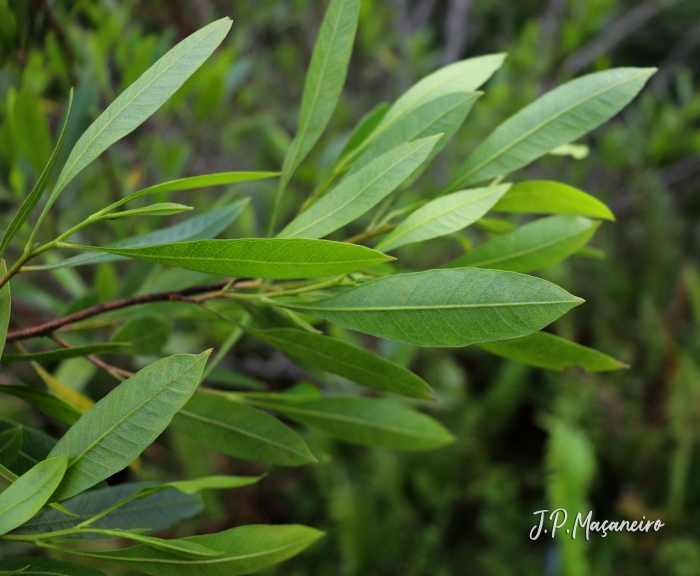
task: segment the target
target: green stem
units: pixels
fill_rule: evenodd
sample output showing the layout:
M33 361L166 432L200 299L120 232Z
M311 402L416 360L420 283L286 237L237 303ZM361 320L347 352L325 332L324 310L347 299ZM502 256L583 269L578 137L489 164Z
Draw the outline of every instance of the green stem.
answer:
M335 286L341 283L346 278L347 274L343 274L333 279L319 283L295 289L286 290L265 295L261 295L265 300L282 296L285 296L301 294Z

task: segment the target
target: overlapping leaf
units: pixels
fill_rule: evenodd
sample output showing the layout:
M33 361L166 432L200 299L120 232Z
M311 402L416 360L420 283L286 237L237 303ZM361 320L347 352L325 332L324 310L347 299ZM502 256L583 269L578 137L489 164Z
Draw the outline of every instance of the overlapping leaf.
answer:
M0 574L20 574L23 576L105 576L105 574L97 569L66 561L49 558L43 558L32 557L28 558L14 558L0 559Z
M446 265L445 268L473 267L488 268L518 272L526 272L543 269L555 265L580 249L592 238L600 223L583 217L564 215L559 215L536 220L502 236L489 241L477 247L462 257Z
M304 304L285 304L293 308L342 326L381 337L420 346L463 346L474 343L522 336L541 329L582 301L554 284L531 276L493 270L465 268L450 270L432 270L424 272L395 275L378 279L330 298Z
M129 342L121 341L115 341L117 342L92 344L82 346L30 353L18 354L6 354L2 356L2 361L5 363L25 361L48 362L57 361L84 356L116 351L129 345Z
M277 279L326 277L354 271L373 266L392 259L383 254L365 247L345 243L297 238L274 239L204 240L136 248L119 248L72 246L79 249L104 252L178 268L225 276L258 277Z
M491 353L513 360L542 368L560 371L567 367L576 366L583 368L586 372L597 372L628 368L626 364L598 351L545 332L537 332L524 337L479 344L483 349Z
M0 434L0 465L9 466L13 464L20 452L22 444L22 429L19 425L14 427L5 429Z
M458 171L447 190L452 190L507 174L522 167L563 144L571 142L606 121L622 109L636 96L655 69L617 68L580 77L550 91L503 123L485 140L477 148Z
M249 328L245 330L257 338L295 358L299 359L321 369L344 377L366 386L411 397L424 399L429 398L430 386L422 379L410 371L387 360L341 340L323 335L285 328L262 330Z
M22 475L34 466L47 458L50 452L56 443L56 440L40 431L25 425L18 425L22 429L22 444L19 452L13 462L4 461L0 454L0 463L5 465L14 473L18 475ZM18 424L14 422L0 418L0 432L10 429L16 428Z
M50 416L71 426L82 416L83 412L52 394L39 389L33 388L26 386L2 385L0 388L0 393L10 395L21 399Z
M278 465L295 466L306 464L316 460L302 439L290 428L275 418L251 407L220 397L196 395L178 412L173 420L173 424L199 442L214 449L238 458L249 460L256 460Z
M59 501L72 497L125 468L140 455L142 451L158 437L170 422L173 416L187 401L194 392L200 380L209 351L198 355L182 354L168 357L151 364L124 382L92 407L59 441L51 452L51 456L67 456L69 460L67 473L52 500Z
M509 188L509 184L498 186L461 191L438 198L415 211L395 229L377 246L378 250L388 251L407 244L447 235L462 229L476 221L492 208L495 203L504 195Z

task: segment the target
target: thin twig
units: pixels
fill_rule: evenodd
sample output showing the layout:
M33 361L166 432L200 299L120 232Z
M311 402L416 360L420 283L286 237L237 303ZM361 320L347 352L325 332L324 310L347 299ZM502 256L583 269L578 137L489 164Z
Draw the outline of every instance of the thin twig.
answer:
M109 364L92 355L87 355L85 358L96 366L106 371L121 381L123 378L128 378L133 377L134 373ZM60 345L66 348L74 348L71 344L56 335L52 333L48 336Z

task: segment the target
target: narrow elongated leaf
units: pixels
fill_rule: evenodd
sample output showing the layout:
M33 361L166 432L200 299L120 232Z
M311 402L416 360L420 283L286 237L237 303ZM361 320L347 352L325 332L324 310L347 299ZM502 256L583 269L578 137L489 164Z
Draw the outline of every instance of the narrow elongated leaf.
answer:
M385 238L376 249L387 251L411 243L446 235L462 229L476 221L492 208L495 203L509 190L510 184L492 187L480 188L458 192L435 199L414 212Z
M231 529L215 534L191 537L184 540L215 550L225 551L222 556L204 559L187 559L143 545L117 550L102 552L80 551L81 555L107 560L153 576L236 576L256 572L267 566L280 562L297 554L321 537L323 533L308 527L297 525L274 526L250 525Z
M448 189L452 190L507 174L524 166L555 148L575 140L612 117L631 101L642 88L655 69L619 68L587 75L569 82L547 93L503 123L477 148L461 167Z
M170 202L158 203L145 207L109 213L100 218L104 220L113 220L133 216L146 216L150 215L161 216L171 215L194 209L192 207Z
M557 264L584 246L592 238L600 223L583 217L560 215L540 219L525 225L511 232L480 245L464 256L446 265L447 268L470 267L488 268L518 272L525 272L543 269Z
M204 188L214 186L226 185L243 182L271 178L280 175L276 172L225 172L184 178L159 184L140 190L124 198L119 200L108 207L103 211L110 211L124 204L147 195L175 191L180 191Z
M168 540L146 536L134 532L120 531L115 530L108 534L104 534L114 538L120 537L140 543L157 550L182 558L194 560L206 561L206 559L223 555L223 551L214 550L206 546L184 539L176 539Z
M30 558L16 558L0 559L0 570L14 574L21 574L24 576L106 576L104 573L94 568L57 559L32 557Z
M22 444L22 429L19 425L13 428L9 428L0 432L0 463L6 466L12 465L15 461L20 452Z
M219 397L196 395L174 416L173 425L203 444L217 450L235 457L248 460L256 460L279 465L296 466L316 461L314 457L302 439L290 428L275 418L243 404Z
M260 395L247 400L260 407L278 412L298 421L321 430L327 435L350 443L384 447L402 450L425 450L438 448L454 441L454 437L438 422L426 415L400 404L386 400L349 397L310 398L279 394L269 400L261 400Z
M70 246L78 249L105 252L173 267L226 276L259 277L274 279L325 277L350 272L369 267L391 260L383 254L365 247L345 243L297 238L277 239L204 240L138 248L101 248L82 246Z
M0 393L10 395L21 399L50 416L64 423L71 425L75 423L84 413L56 396L45 391L25 386L4 385L0 387Z
M381 156L356 173L346 178L329 193L292 221L278 236L282 238L321 238L363 215L393 191L421 165L437 142L441 135L437 135L405 144Z
M56 442L53 438L33 428L0 418L0 432L15 428L19 426L22 431L22 444L19 453L13 461L4 460L0 454L0 463L4 465L17 475L21 475L30 470L33 466L46 459Z
M614 216L608 207L594 197L573 187L561 183L549 181L529 181L515 184L497 203L493 208L494 211L522 213L547 214L565 214L578 215L611 220L615 220Z
M334 167L349 154L356 150L371 134L381 122L386 115L389 109L389 105L385 103L378 106L364 117L358 124L352 133L335 162Z
M223 231L237 218L248 203L249 199L244 199L228 205L188 219L178 224L141 235L117 241L106 246L108 248L129 248L162 244L187 240L196 240L213 238ZM86 252L52 264L26 267L27 270L55 270L65 268L128 259L121 256L102 253Z
M175 489L168 489L147 496L141 499L133 500L114 510L91 525L93 528L102 529L132 530L147 527L153 532L158 532L200 513L203 507L200 498L196 495L189 495ZM55 510L48 510L38 515L17 530L21 533L41 533L74 528L79 524L99 514L112 507L117 503L145 489L159 486L151 482L139 482L107 487L83 493L62 503L73 516L69 516ZM83 534L80 539L102 539L107 537L99 534Z
M411 397L425 399L430 397L431 387L422 379L408 370L385 359L338 339L293 329L281 328L266 330L247 328L246 331L257 338L295 358L299 359L323 370L339 375L363 385Z
M506 56L505 54L493 54L468 59L451 64L436 71L422 79L400 97L391 108L382 122L382 126L390 125L413 109L447 94L458 92L468 92L475 91L489 79L495 71L500 68Z
M0 258L3 254L14 237L27 220L34 209L37 205L53 173L57 159L60 154L65 137L71 111L73 95L73 90L71 87L64 123L56 145L46 166L42 172L30 193L25 199L11 222L5 231L0 242Z
M319 32L304 86L297 133L286 155L283 166L282 187L286 185L300 164L321 136L336 106L344 84L353 44L359 15L360 0L331 0Z
M491 353L513 360L542 368L561 371L566 367L577 366L588 372L606 371L627 368L626 364L598 351L545 332L537 332L524 337L480 344L483 349Z
M65 348L54 350L22 354L6 354L2 357L2 361L6 363L24 361L49 362L62 360L90 355L94 355L102 353L113 352L129 345L129 342L117 341L117 342L93 344L84 346L78 346L71 348Z
M0 289L0 360L2 357L2 353L5 346L9 324L11 308L11 302L10 283L6 282ZM4 260L0 260L0 277L4 277L7 273L6 265Z
M87 411L57 444L51 452L51 456L65 455L70 458L65 478L54 495L53 501L61 501L76 495L126 467L140 455L142 451L158 437L170 422L173 416L187 401L194 392L200 380L209 351L196 355L181 354L162 359L146 367L120 385Z
M76 143L70 154L37 224L37 229L50 207L67 184L84 168L110 146L134 130L164 104L201 65L219 45L230 29L232 22L227 18L223 18L193 33L173 48L161 58L119 96L110 105L85 132Z
M0 495L0 535L5 534L30 520L48 501L56 489L64 475L68 461L67 457L61 456L43 461L21 476L3 492Z
M425 165L444 148L455 133L463 123L467 115L481 94L477 92L454 92L430 101L413 110L409 111L390 127L382 131L381 135L375 136L365 152L356 159L350 167L349 174L355 173L380 156L392 150L405 143L439 134L444 134L433 148L422 164Z
M529 276L501 271L466 268L453 270L433 270L417 273L401 274L377 279L333 297L306 304L288 306L339 325L377 336L420 346L464 346L474 343L522 336L539 330L583 301L550 282Z

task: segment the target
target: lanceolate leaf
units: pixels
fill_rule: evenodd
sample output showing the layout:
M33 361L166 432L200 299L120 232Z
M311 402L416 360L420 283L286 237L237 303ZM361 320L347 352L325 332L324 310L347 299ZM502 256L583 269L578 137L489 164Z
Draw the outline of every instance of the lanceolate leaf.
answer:
M613 358L598 351L545 332L537 332L524 337L480 344L483 349L491 353L513 360L542 368L560 371L567 367L578 366L589 372L606 371L627 368L627 365Z
M0 360L2 357L2 353L5 346L10 317L11 305L10 283L6 282L0 289ZM4 260L0 260L0 277L4 277L7 273L6 265Z
M89 164L111 145L137 128L174 94L191 74L195 72L220 44L233 23L227 18L223 18L199 30L178 44L160 59L118 97L109 106L85 132L75 145L70 154L37 224L37 228L50 207L64 188L83 168Z
M462 166L448 189L452 190L507 174L526 165L557 147L575 140L612 117L631 101L656 69L619 68L587 75L569 82L544 95L499 126L473 153Z
M360 0L331 0L319 33L314 51L306 78L299 117L299 124L296 136L286 155L283 168L282 185L283 188L322 134L336 106L344 84L353 44L359 15Z
M573 187L561 183L549 181L527 181L515 185L495 204L493 211L523 213L546 214L568 214L585 216L610 220L615 220L614 216L607 206L595 198Z
M106 248L129 248L162 244L188 240L210 239L216 236L224 230L237 218L248 203L247 198L217 209L185 220L178 224L141 235L117 241L106 246ZM27 270L52 270L119 260L127 260L123 257L111 254L87 252L52 264L26 267Z
M51 456L68 455L69 463L65 478L53 497L53 501L61 501L78 494L126 467L139 456L141 452L157 438L170 422L173 416L187 401L197 388L209 351L196 355L181 354L162 359L146 367L120 385L87 411L57 444L51 452Z
M0 393L11 395L21 399L50 416L69 425L73 425L83 414L80 410L65 402L56 396L45 391L25 386L4 385L0 387Z
M280 173L272 172L225 172L184 178L155 185L136 192L116 202L103 210L110 211L124 204L141 197L158 193L188 190L224 185L270 178L278 176Z
M41 462L20 477L4 491L0 495L0 535L5 534L30 520L47 502L61 481L65 472L68 461L67 457L56 457Z
M20 451L22 443L22 429L19 425L13 428L9 428L0 432L0 463L6 466L12 465L15 461Z
M385 238L377 247L378 250L388 251L407 244L442 236L458 231L473 223L490 210L509 188L510 184L481 188L458 192L435 199L414 212Z
M113 220L133 216L146 216L150 215L161 216L171 215L194 209L192 207L170 202L165 203L158 203L148 206L134 209L108 213L100 218L102 220Z
M393 191L421 165L437 142L441 135L437 135L405 144L381 156L356 173L347 177L329 193L314 204L294 220L279 234L279 238L320 238L327 235L363 215Z
M225 552L222 556L204 559L188 559L143 545L136 546L120 550L101 552L80 551L81 555L107 560L154 576L236 576L252 573L296 555L321 537L323 533L308 527L297 525L273 526L251 525L236 528L215 534L191 537L184 540L216 550Z
M386 115L389 109L389 105L385 103L379 105L362 119L348 139L343 149L334 163L336 165L361 145L371 134L380 123Z
M3 255L6 249L16 234L21 228L27 220L34 209L37 205L53 173L54 168L65 138L67 128L70 117L73 95L73 90L71 87L64 123L58 141L48 162L30 193L25 199L11 222L5 231L0 242L0 258Z
M561 215L540 219L525 225L511 232L482 244L464 256L446 265L447 268L470 267L488 268L518 272L525 272L543 269L557 264L584 246L593 236L600 223L583 217Z
M474 343L522 336L540 329L583 301L553 284L535 277L501 271L466 268L453 270L432 270L424 272L395 275L378 279L330 298L306 304L285 305L342 326L381 337L420 346L463 346Z
M175 489L168 489L125 504L92 524L92 528L103 529L132 530L148 526L154 533L199 514L202 509L202 503L198 495L189 495ZM83 493L62 503L73 516L69 516L56 510L48 510L38 515L21 527L18 532L40 533L74 528L81 523L113 506L118 502L139 492L144 488L157 487L157 483L139 482L108 487ZM107 536L97 534L84 534L81 539L101 539Z
M42 558L33 557L29 558L16 558L0 559L0 575L7 573L12 574L20 574L23 576L105 576L104 573L93 568L70 562L48 558Z
M46 351L22 354L4 354L1 360L6 363L24 361L31 361L44 362L59 361L67 359L109 352L113 352L129 345L129 342L113 342L109 343L103 343Z
M272 464L295 466L317 461L304 442L293 430L270 415L240 403L217 396L196 395L178 412L173 420L175 426L206 446L241 459L262 461Z
M54 439L39 431L24 425L20 425L22 432L22 444L19 452L13 462L4 460L0 453L0 463L4 465L16 474L21 475L29 470L35 465L47 458L51 450L56 443ZM17 428L17 424L8 420L0 419L0 432Z
M350 175L356 172L380 156L392 150L405 143L439 134L443 135L422 164L425 165L446 146L451 138L463 123L467 115L480 95L478 92L456 92L442 96L406 113L403 117L380 135L373 138L366 151L353 162L349 170Z
M354 271L373 266L392 259L383 254L365 247L345 243L297 238L281 239L201 240L138 248L101 248L82 246L70 246L74 248L109 253L178 268L226 276L280 279L325 277Z
M278 395L264 400L261 394L247 400L263 408L275 411L305 424L318 428L328 435L346 442L404 450L425 450L438 448L454 441L454 437L438 422L426 415L398 403L379 399L344 397L308 398L291 395Z
M431 388L425 381L410 371L389 361L343 341L335 338L288 328L280 328L268 330L258 330L249 327L245 330L257 338L295 358L299 359L321 369L344 377L369 387L417 398L432 398L429 394Z

